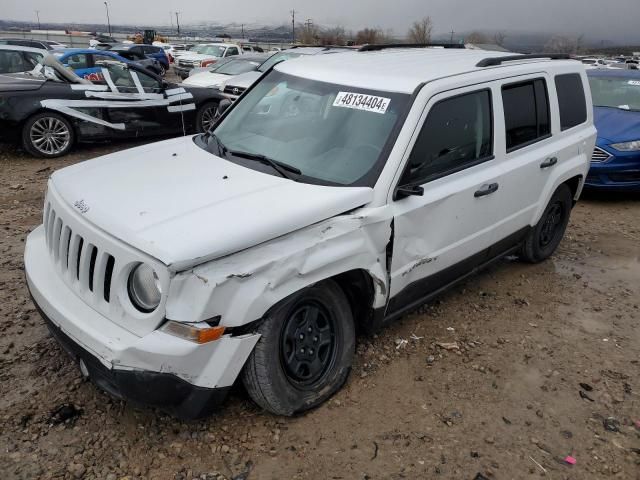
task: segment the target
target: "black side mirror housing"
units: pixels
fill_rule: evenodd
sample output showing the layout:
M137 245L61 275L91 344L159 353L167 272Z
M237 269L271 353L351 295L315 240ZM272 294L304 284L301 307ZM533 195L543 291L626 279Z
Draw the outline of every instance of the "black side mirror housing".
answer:
M218 116L221 116L232 104L231 100L227 99L222 99L219 104L217 110Z
M405 185L397 187L394 196L394 200L397 200L411 196L424 196L424 187L417 185Z

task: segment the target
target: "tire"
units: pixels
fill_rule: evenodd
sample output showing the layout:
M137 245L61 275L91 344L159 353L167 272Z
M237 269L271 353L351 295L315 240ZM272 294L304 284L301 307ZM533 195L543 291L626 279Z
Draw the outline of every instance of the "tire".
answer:
M43 112L30 117L25 123L22 130L22 143L25 150L35 156L45 158L54 158L62 156L68 153L74 145L75 139L75 133L71 122L61 115L53 112Z
M350 372L355 350L355 328L350 305L343 291L335 282L328 280L305 289L287 298L275 306L256 330L261 336L243 369L242 380L249 395L259 406L275 414L289 416L319 406L343 386Z
M196 117L196 130L199 134L207 131L214 124L217 119L218 102L209 101L203 104L198 110Z
M573 202L571 190L566 184L562 184L557 188L546 207L539 221L533 229L528 234L522 246L520 254L520 258L525 261L531 263L538 263L548 258L554 253L561 241L566 230L569 220Z
M164 77L166 73L166 69L163 64L159 64L159 69L158 67L159 72L158 74L163 77Z

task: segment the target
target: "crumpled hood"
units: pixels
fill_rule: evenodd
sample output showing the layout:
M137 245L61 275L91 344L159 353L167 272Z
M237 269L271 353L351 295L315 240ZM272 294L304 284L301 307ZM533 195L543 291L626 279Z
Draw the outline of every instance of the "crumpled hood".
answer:
M608 143L618 143L631 141L640 139L640 112L628 111L612 108L594 107L594 122L598 132L598 137L608 140Z
M61 169L52 175L49 185L70 205L82 201L84 213L77 212L91 223L124 242L179 270L239 251L364 205L372 200L373 190L367 187L333 187L304 184L237 165L200 149L190 137L183 137L118 152Z

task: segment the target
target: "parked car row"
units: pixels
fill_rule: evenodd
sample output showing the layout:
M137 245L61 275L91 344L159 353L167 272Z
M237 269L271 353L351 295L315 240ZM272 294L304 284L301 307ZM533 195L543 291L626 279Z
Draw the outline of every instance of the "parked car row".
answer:
M28 72L0 75L0 134L6 140L19 141L28 152L36 156L51 158L61 156L70 151L77 142L98 141L117 138L182 134L208 130L215 116L222 95L214 89L191 88L168 83L136 62L123 61L105 52L94 51L87 55L88 68L83 78L64 65L53 55L46 54L35 68ZM75 66L76 53L62 54L61 58Z

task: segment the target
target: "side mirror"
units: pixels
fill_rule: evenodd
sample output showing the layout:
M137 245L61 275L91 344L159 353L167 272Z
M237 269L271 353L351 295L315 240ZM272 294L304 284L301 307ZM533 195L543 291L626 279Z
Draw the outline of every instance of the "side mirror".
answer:
M397 187L395 192L394 199L397 200L411 196L424 196L424 187L417 185L406 185Z
M218 116L221 116L232 104L231 100L227 99L222 99L219 104L218 107L218 111L217 109Z

